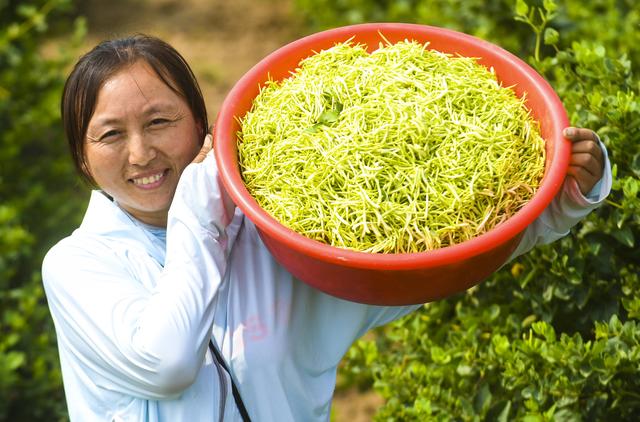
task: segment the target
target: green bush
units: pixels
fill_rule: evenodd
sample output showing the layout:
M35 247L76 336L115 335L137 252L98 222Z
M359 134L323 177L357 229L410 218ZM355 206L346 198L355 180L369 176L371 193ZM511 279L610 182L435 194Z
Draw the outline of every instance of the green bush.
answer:
M79 183L69 162L59 116L59 100L74 41L59 41L61 53L46 53L43 47L52 40L53 32L47 23L50 19L60 25L71 25L67 16L70 5L68 0L33 0L26 2L0 1L0 287L0 420L15 421L62 420L67 416L54 332L41 285L40 270L42 258L53 242L77 226L85 198L76 194ZM77 24L76 40L82 35L82 24Z
M370 383L387 400L376 416L377 420L512 420L535 421L558 420L635 420L640 412L640 265L636 243L640 238L640 78L632 72L640 66L640 4L631 0L557 1L464 1L320 0L295 0L299 8L318 29L363 21L406 21L449 27L485 38L523 57L552 84L568 111L572 124L595 129L607 146L614 166L614 186L606 205L595 211L562 240L529 252L466 293L428 305L416 313L380 331L374 340L359 341L350 351L341 375L350 383Z

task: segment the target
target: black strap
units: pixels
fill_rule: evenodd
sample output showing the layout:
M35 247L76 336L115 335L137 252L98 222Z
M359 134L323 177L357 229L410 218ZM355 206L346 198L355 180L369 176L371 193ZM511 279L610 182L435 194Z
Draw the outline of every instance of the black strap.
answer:
M235 384L231 373L219 351L217 349L210 339L209 347L218 362L228 373L231 380L232 392L236 405L241 415L244 422L251 422L251 420L246 409L239 392Z

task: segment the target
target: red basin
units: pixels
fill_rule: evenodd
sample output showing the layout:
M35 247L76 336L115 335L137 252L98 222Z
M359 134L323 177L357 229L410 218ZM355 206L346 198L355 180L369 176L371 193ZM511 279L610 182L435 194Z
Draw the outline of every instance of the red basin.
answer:
M570 142L563 137L562 131L568 124L567 114L553 89L540 75L523 61L500 47L466 34L431 26L394 23L374 23L342 27L313 34L284 46L267 56L243 76L228 94L217 117L214 139L215 155L223 184L235 203L256 226L264 242L275 258L297 278L329 294L352 301L381 305L403 305L429 302L463 291L479 283L502 266L519 243L525 228L539 216L559 190L565 177L570 153ZM393 43L408 39L429 43L430 48L443 52L478 58L479 63L493 68L504 86L512 86L518 96L526 95L526 104L540 125L547 152L544 178L537 193L518 213L485 234L459 244L428 252L399 254L372 254L336 248L305 237L283 226L260 208L245 188L238 170L236 133L240 130L238 121L250 108L262 85L270 78L278 80L288 77L302 59L349 39L376 48L382 40L380 34Z

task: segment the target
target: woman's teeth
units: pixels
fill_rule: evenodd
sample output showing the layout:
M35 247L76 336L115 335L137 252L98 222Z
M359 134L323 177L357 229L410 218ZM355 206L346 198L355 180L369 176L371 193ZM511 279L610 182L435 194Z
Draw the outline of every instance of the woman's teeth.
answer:
M146 185L154 183L161 179L163 175L163 172L147 177L131 179L135 185Z

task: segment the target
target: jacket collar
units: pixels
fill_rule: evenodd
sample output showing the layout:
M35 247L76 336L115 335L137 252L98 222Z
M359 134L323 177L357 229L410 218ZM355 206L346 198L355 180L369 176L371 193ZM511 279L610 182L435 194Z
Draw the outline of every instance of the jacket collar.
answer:
M117 204L104 193L98 190L93 190L91 195L88 207L82 222L78 230L81 233L102 236L133 246L143 248L155 259L162 265L164 265L166 245L146 230L143 224L120 208Z

